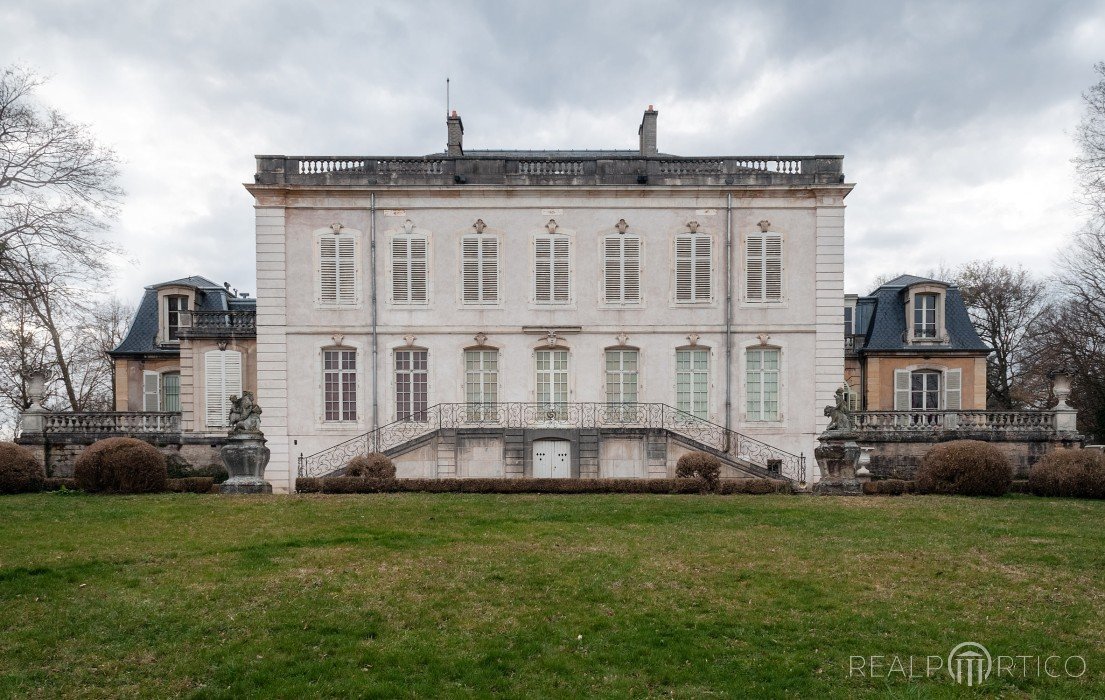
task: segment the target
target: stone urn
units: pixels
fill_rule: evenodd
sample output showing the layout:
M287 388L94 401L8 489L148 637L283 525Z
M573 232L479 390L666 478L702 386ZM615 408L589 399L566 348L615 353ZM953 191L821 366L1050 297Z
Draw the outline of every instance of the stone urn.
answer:
M220 486L220 492L226 494L272 494L272 486L264 478L264 472L270 457L270 450L265 446L266 442L260 428L261 407L256 403L251 392L245 391L241 398L233 395L230 399L232 406L229 416L230 429L227 443L220 448L219 455L229 473L229 479Z

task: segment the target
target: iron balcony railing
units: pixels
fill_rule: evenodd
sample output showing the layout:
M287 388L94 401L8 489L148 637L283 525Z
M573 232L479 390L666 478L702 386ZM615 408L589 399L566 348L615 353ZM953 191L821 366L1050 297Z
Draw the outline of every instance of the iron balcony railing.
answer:
M666 430L737 459L753 464L781 477L801 483L806 481L805 456L793 454L684 411L662 403L613 404L601 402L545 403L506 402L502 403L440 403L311 455L299 457L298 472L302 477L321 476L338 471L356 456L377 452L383 453L442 429L555 427L562 428L637 428Z

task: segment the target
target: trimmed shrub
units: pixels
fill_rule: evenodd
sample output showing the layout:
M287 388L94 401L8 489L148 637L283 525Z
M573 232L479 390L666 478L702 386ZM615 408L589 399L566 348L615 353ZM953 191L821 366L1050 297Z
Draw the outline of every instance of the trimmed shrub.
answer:
M789 481L754 478L725 481L716 487L699 478L655 479L549 479L515 478L383 479L344 477L298 478L296 484L296 492L338 494L412 492L521 494L525 493L576 494L618 493L631 494L705 494L716 488L718 494L749 494L792 493L793 489Z
M1061 449L1045 454L1030 470L1028 482L1030 492L1040 496L1088 498L1098 499L1105 498L1105 455L1097 450L1073 449Z
M973 440L957 440L934 445L925 455L917 473L916 484L919 493L966 495L971 496L1001 496L1008 492L1012 481L1012 467L1007 457L997 448L989 443Z
M70 491L75 491L79 490L76 480L73 478L49 477L43 480L42 491L58 491L64 489Z
M913 493L915 490L915 482L911 481L895 479L880 480L870 481L863 484L863 492L867 495L900 495L908 493Z
M355 457L346 465L345 477L359 477L373 479L394 479L396 475L396 467L390 458L380 453L372 453Z
M223 465L214 463L204 467L196 467L192 465L178 453L172 453L166 457L167 474L169 479L204 477L211 477L216 485L222 483L229 479L229 473Z
M44 470L31 451L17 444L8 442L0 442L0 492L5 494L35 492L41 490L43 482L46 476Z
M186 477L182 478L168 479L168 491L176 493L192 493L203 494L210 493L214 486L214 479L211 477Z
M687 453L680 457L676 466L676 477L681 478L692 478L696 477L706 482L712 489L716 488L720 478L720 473L722 464L720 459L708 453L699 451Z
M150 493L164 491L167 487L167 470L165 456L151 445L135 438L117 437L98 441L84 450L75 462L74 476L80 489L90 492L119 493Z

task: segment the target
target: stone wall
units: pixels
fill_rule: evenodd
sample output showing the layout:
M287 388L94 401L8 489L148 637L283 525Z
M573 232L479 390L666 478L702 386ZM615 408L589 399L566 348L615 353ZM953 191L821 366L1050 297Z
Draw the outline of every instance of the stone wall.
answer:
M974 439L989 442L997 447L1009 458L1013 465L1015 478L1026 478L1030 467L1045 454L1056 449L1081 447L1084 441L1078 436L1064 439L1051 433L1027 434L1017 436L982 434L948 432L938 438L930 435L906 436L891 436L881 439L857 439L858 444L862 447L872 447L870 469L874 479L913 479L926 452L938 443L958 439Z
M50 434L46 435L34 434L18 438L17 442L31 450L45 467L48 477L72 477L76 460L86 447L101 439L120 436L111 434L95 435L78 435ZM139 439L149 442L167 456L178 455L194 468L200 469L212 466L221 467L222 463L218 453L219 449L225 442L225 438L215 437L168 435L134 435Z

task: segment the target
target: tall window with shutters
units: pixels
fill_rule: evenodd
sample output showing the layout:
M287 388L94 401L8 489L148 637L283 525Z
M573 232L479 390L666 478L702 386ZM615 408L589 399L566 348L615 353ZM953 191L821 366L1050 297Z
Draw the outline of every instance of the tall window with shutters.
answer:
M707 303L712 300L712 237L706 233L680 234L675 239L675 302L681 304Z
M676 408L700 418L707 419L709 415L709 350L695 348L676 350Z
M205 423L208 428L226 428L230 405L230 397L242 395L242 357L240 352L233 350L214 350L204 353L205 385Z
M489 234L463 235L461 245L462 251L462 300L464 304L483 305L497 304L499 300L499 239Z
M540 234L534 238L534 266L535 276L534 301L538 304L569 304L571 300L570 253L570 240L566 235Z
M413 234L409 235L396 235L391 241L392 293L392 302L397 305L423 305L428 303L428 239L425 235Z
M946 369L942 371L938 369L899 369L894 371L895 389L894 409L898 411L960 411L962 404L962 369Z
M748 421L779 421L780 371L780 350L773 348L749 348L746 354L746 417Z
M395 351L396 420L426 421L428 402L428 351L421 349L404 349Z
M323 350L322 357L324 420L328 422L351 422L357 420L357 373L356 350L335 348Z
M783 301L783 280L782 237L779 233L767 231L748 234L746 242L746 280L745 299L749 302L758 303Z
M634 235L619 234L607 236L603 242L604 276L604 303L622 305L637 304L641 301L640 280L641 252L641 239Z
M317 301L321 306L345 306L357 304L357 245L356 234L347 232L335 234L328 232L318 236L318 278Z

